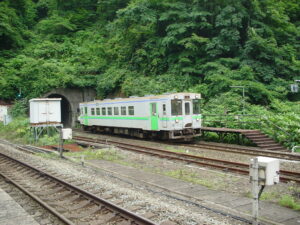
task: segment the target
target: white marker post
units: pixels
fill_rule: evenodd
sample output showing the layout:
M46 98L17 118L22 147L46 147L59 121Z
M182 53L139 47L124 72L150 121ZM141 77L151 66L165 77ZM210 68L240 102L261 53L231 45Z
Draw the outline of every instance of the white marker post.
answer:
M258 163L258 159L256 158L253 159L252 167L253 168L251 168L253 172L251 181L252 183L252 195L253 199L252 208L252 214L253 220L252 224L254 225L258 225L258 219L259 201L259 195L258 197L259 190L258 192L259 187L258 180L259 182L258 171L259 167Z
M66 128L64 129L60 129L60 146L59 144L60 157L63 158L63 148L64 140L68 140L72 139L72 129L70 128Z
M258 225L259 205L259 199L263 191L265 186L273 185L279 183L279 159L270 158L268 157L257 157L253 159L251 159L250 168L250 181L252 185L252 198L253 196L252 213L253 219L252 224L254 225Z

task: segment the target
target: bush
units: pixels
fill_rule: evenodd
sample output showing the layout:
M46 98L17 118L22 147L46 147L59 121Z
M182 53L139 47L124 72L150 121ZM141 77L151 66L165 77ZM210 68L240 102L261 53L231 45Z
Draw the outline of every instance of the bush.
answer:
M16 101L12 107L10 109L9 114L14 118L21 117L25 117L28 113L28 100L26 99L22 99L17 101Z

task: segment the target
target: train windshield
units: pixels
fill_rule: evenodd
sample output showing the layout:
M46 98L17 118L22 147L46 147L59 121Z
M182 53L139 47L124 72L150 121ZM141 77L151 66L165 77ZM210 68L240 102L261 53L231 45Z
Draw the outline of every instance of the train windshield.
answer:
M200 114L200 99L194 99L193 102L193 114Z
M182 115L182 100L171 100L171 108L172 116Z

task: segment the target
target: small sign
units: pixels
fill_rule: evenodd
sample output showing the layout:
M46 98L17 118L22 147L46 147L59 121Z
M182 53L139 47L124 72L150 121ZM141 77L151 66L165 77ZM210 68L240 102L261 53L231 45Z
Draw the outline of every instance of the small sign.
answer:
M294 93L298 93L299 92L299 88L298 84L291 84L291 92Z
M62 129L62 139L64 140L68 140L72 139L72 129L70 128L64 128L66 129Z

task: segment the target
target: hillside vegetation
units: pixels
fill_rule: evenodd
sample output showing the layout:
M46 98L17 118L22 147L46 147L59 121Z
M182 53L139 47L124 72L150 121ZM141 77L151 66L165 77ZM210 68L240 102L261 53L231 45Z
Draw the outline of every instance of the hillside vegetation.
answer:
M14 100L20 91L25 98L36 97L54 88L61 87L86 87L95 88L100 98L115 93L127 96L134 95L155 94L174 91L189 91L203 93L205 113L241 113L241 89L229 87L233 85L245 86L246 96L246 113L266 115L272 120L294 135L293 144L300 143L300 108L299 101L300 95L290 93L289 86L296 79L300 79L300 0L294 0L128 0L1 0L0 5L0 99ZM281 139L287 139L284 134Z

